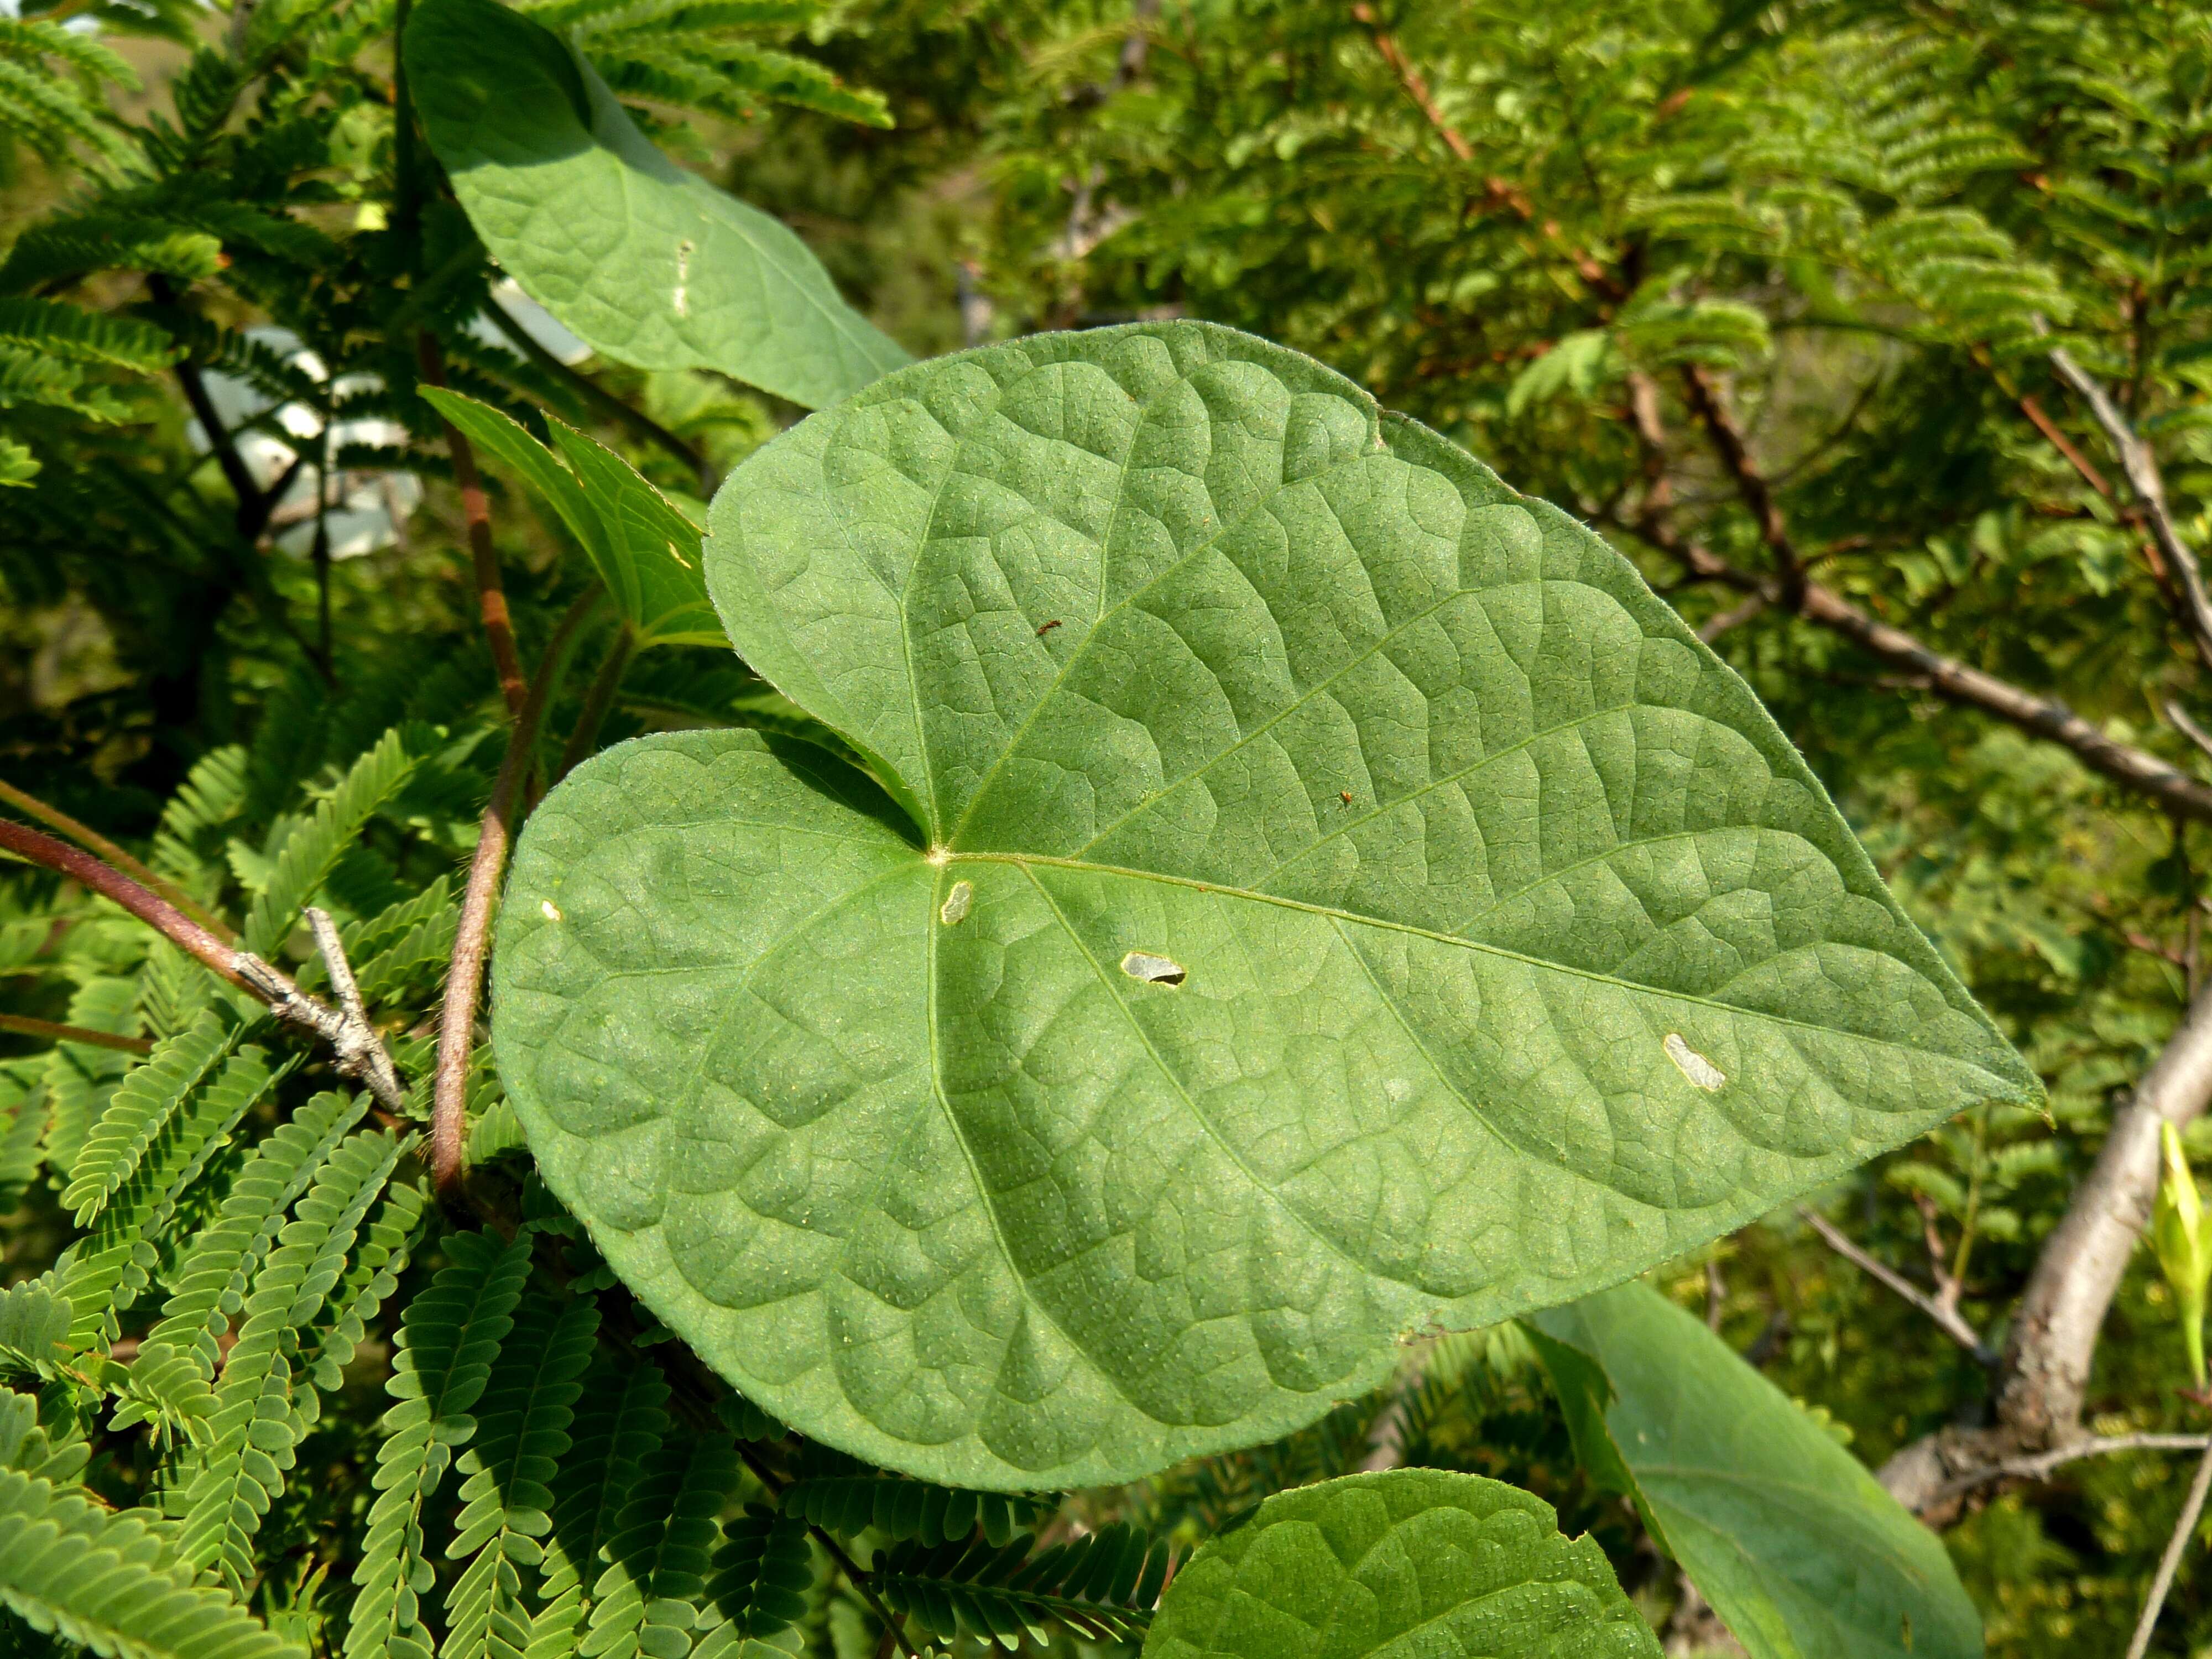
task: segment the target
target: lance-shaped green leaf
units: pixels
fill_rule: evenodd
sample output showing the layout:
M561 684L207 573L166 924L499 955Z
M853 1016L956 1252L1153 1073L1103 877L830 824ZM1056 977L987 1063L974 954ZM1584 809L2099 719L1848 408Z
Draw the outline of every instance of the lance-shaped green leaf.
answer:
M1521 1490L1479 1476L1437 1470L1401 1469L1334 1480L1270 1497L1243 1524L1204 1545L1176 1576L1162 1600L1143 1649L1144 1659L1364 1659L1370 1655L1451 1654L1504 1659L1658 1659L1658 1644L1620 1589L1609 1564L1594 1540L1562 1537L1551 1507Z
M1583 1462L1600 1485L1632 1498L1652 1534L1683 1568L1753 1659L1967 1659L1984 1652L1981 1623L1939 1539L1905 1511L1844 1448L1698 1321L1643 1284L1629 1284L1530 1318Z
M846 305L816 258L787 226L671 163L638 130L597 73L556 33L495 0L424 0L414 9L404 46L408 78L429 141L484 245L520 286L573 332L605 356L646 369L710 368L811 408L830 404L909 360L896 343Z
M461 394L427 387L422 393L471 442L518 473L549 505L584 550L643 650L657 645L728 645L708 593L702 568L701 532L659 491L617 455L552 416L546 418L561 453L558 458L504 413Z
M809 1437L940 1483L1006 1489L1117 1480L1284 1432L1383 1380L1405 1332L1471 1327L1583 1295L1724 1231L1978 1100L2033 1098L2034 1080L1892 899L1817 782L1747 690L1597 537L1316 363L1233 331L1182 322L1042 337L919 365L791 429L738 469L712 509L708 580L734 645L767 679L866 756L885 794L819 750L744 733L673 733L608 750L551 793L522 836L495 957L499 1067L548 1182L637 1293L745 1395Z

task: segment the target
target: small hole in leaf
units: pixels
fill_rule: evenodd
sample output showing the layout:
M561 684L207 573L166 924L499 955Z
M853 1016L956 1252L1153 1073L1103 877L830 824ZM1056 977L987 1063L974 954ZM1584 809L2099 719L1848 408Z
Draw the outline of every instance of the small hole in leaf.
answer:
M969 913L974 891L971 882L963 879L953 884L940 908L940 920L946 926L957 925Z
M541 901L541 912L548 921L559 922L563 920L562 913L549 900Z
M1662 1042L1662 1049L1680 1073L1693 1086L1708 1092L1718 1091L1727 1082L1726 1075L1701 1054L1691 1047L1679 1033L1668 1033Z
M1182 965L1167 957L1142 951L1132 951L1124 957L1121 964L1123 971L1132 977L1146 982L1176 987L1184 983L1186 971Z

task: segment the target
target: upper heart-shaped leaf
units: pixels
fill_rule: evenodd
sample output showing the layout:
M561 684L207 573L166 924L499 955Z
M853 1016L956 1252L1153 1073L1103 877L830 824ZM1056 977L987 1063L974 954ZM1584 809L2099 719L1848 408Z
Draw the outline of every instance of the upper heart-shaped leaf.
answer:
M520 287L580 339L611 359L647 369L710 368L811 408L831 404L908 360L903 349L846 305L813 253L781 222L675 166L641 133L599 76L558 35L496 0L421 0L403 42L407 75L426 134L484 246Z
M1485 1477L1441 1470L1402 1468L1331 1480L1269 1497L1241 1524L1206 1542L1176 1577L1160 1605L1143 1648L1144 1659L1370 1659L1370 1656L1481 1656L1481 1659L1658 1659L1659 1644L1620 1589L1603 1552L1592 1539L1562 1537L1551 1507L1530 1494Z
M805 1433L885 1465L952 1484L1012 1488L1122 1480L1291 1429L1383 1378L1407 1331L1471 1327L1584 1294L1710 1238L1978 1100L2033 1098L2035 1081L1898 908L1817 783L1747 690L1600 539L1313 362L1229 330L1182 322L1034 337L911 368L775 439L734 473L711 510L708 580L732 640L752 666L863 755L881 790L826 756L744 734L672 734L609 750L551 794L523 834L497 948L495 1038L502 1073L547 1179L634 1289L739 1389Z

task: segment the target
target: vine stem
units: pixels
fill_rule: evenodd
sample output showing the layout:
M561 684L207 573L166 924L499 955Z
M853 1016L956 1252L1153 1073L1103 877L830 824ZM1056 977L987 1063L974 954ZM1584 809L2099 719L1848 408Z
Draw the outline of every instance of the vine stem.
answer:
M635 645L635 631L626 623L620 625L587 691L583 707L561 756L553 778L556 784L592 751L600 729L612 704Z
M0 818L0 848L74 879L146 922L223 979L269 1006L280 1020L310 1032L334 1048L339 1073L360 1080L386 1110L404 1114L406 1098L382 1039L364 1018L333 1008L302 990L289 976L254 954L235 948L198 923L146 885L76 848L13 822Z
M892 1613L874 1589L870 1575L860 1567L831 1534L819 1526L809 1522L808 1532L831 1558L884 1626L886 1640L893 1640L908 1659L921 1659L921 1656L906 1634L900 1620ZM770 1495L780 1499L785 1482L740 1439L735 1447L740 1458Z
M469 440L441 415L441 426L460 493L481 615L500 685L512 721L520 724L530 690L524 675L492 538L488 499ZM447 380L442 354L434 337L426 330L416 336L420 377L431 386L444 389Z
M2143 1659L2160 1613L2212 1486L2212 1446L2209 1446L2200 1462L2180 1516L2160 1561L2126 1654L2126 1659Z
M511 729L508 746L493 787L469 873L444 992L436 1060L431 1139L431 1169L436 1191L448 1206L463 1207L466 1088L489 932L523 787L533 763L538 734L565 658L578 629L599 602L599 590L595 586L575 600L556 624Z
M63 834L156 893L225 942L234 936L222 921L176 884L163 878L117 845L75 818L22 790L0 780L0 799Z

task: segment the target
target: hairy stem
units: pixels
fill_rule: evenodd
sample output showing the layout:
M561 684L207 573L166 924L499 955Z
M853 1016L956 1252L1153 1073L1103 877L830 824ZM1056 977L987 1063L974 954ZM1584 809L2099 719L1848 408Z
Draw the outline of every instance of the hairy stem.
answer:
M444 991L436 1062L431 1141L431 1173L441 1200L453 1206L463 1206L466 1090L489 931L525 781L533 764L538 732L574 635L599 599L596 586L574 602L556 625L510 731L508 746L495 778L468 877Z
M488 500L472 448L466 438L441 416L441 422L462 501L481 616L503 697L512 720L519 721L530 690L522 668L493 540ZM447 383L442 355L434 337L425 330L416 335L418 365L422 380L441 389Z
M234 936L228 926L179 886L156 873L118 846L69 815L21 790L0 781L0 800L59 831L168 901L226 942Z

